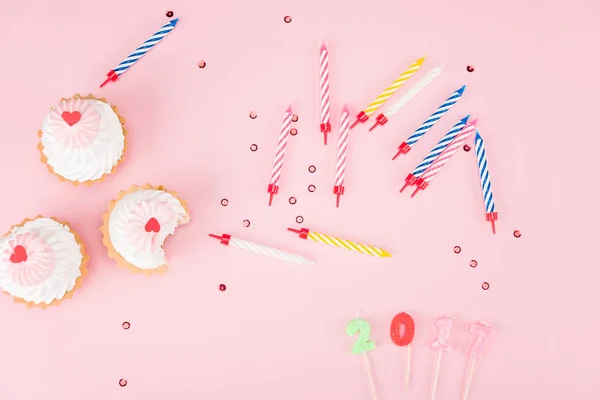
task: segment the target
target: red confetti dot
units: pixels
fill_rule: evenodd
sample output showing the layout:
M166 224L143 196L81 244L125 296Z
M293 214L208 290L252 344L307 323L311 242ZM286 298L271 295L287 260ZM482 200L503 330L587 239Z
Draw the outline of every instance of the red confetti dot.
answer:
M294 197L290 197L289 199L289 203L292 204L292 205L297 203L297 199Z
M300 224L303 223L304 219L302 216L297 216L296 218L296 222Z
M127 384L127 380L125 379L121 379L119 380L119 384L121 387L125 387Z
M228 204L228 200L224 198L224 199L221 200L221 205L223 206L227 206Z
M454 250L453 248L454 253L459 254L461 251L461 247L459 246L454 246Z
M249 117L252 119L256 119L257 117L257 113L255 111L251 111L249 114Z
M478 262L475 260L471 260L470 263L470 267L474 268L478 266Z
M472 72L474 71L474 67L470 65L468 66L466 67L468 68L466 68L468 72Z
M308 187L308 191L312 193L313 192L316 190L316 186L314 185L309 185Z
M173 11L168 11L167 10L166 15L168 18L172 18L174 15Z
M298 134L298 130L294 128L292 128L291 130L290 128L290 133L292 136L296 136Z
M488 290L490 286L488 282L483 282L482 287L483 290Z
M285 16L284 18L284 22L289 23L293 20L292 19L291 16Z
M219 286L219 290L223 292L224 291L226 291L226 285L224 284L220 284Z
M245 227L249 227L250 225L250 221L248 219L244 219L246 220L243 220L243 226Z
M200 68L204 68L206 67L206 63L205 61L201 61L198 63L198 67Z
M130 328L130 323L126 321L127 322L123 322L122 324L122 328L126 330Z
M519 230L515 230L513 233L514 237L516 238L520 238L521 236L521 231Z
M257 151L258 147L256 144L252 144L250 147L250 150L254 152Z
M470 145L466 144L463 146L463 150L466 152L469 152L471 149Z
M315 173L316 171L316 167L314 165L310 165L312 166L309 166L308 171L311 173Z
M297 122L299 118L298 116L294 114L292 117L292 122Z

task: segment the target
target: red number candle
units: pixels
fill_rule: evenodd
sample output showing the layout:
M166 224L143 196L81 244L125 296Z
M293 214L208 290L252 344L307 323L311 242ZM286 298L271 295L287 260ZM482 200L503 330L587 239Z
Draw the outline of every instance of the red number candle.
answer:
M413 318L408 314L403 312L396 315L392 320L390 332L391 338L394 343L399 346L406 346L407 350L404 381L404 390L408 389L410 377L411 353L411 344L414 338L415 330L415 324Z

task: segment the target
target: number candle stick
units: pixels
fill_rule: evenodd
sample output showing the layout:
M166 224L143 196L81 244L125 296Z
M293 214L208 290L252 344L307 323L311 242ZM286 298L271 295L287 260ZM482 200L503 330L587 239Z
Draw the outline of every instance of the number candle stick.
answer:
M430 348L437 351L437 353L434 370L434 374L432 382L431 395L430 399L435 400L439 377L442 354L444 352L450 352L452 349L449 343L450 335L454 317L445 316L437 319L436 324L438 328L438 334L436 339L430 344Z
M418 186L411 196L413 197L421 190L425 189L428 185L437 175L450 159L459 149L470 135L475 131L475 127L477 123L476 119L467 124L446 147L432 163L428 167L422 175L417 179L415 183Z
M380 248L359 243L315 232L312 232L305 228L298 229L288 228L289 231L299 234L301 239L307 239L312 241L330 245L349 250L377 257L391 257L391 254Z
M374 113L413 75L419 70L425 59L423 56L412 64L394 81L371 103L362 111L357 115L357 119L350 128L352 128L360 122L364 123Z
M383 126L387 123L389 119L396 114L405 106L418 94L433 81L436 77L440 75L448 62L445 63L432 69L422 78L407 92L403 95L392 105L376 117L376 123L368 130L371 131L379 125Z
M436 122L440 120L452 107L461 98L466 86L463 86L457 90L442 104L438 108L426 121L422 123L420 127L399 146L398 151L392 160L395 160L399 155L408 153L415 144L434 126Z
M299 255L287 252L274 248L245 240L235 238L228 234L224 234L220 236L212 234L208 236L221 240L221 244L238 248L259 254L283 260L295 264L302 264L306 265L315 264L314 262L306 259Z
M349 113L347 105L344 105L341 117L338 144L335 181L334 186L334 193L337 197L336 202L336 207L339 207L340 196L344 194L344 181L346 168L347 154L347 142L349 130Z
M357 354L362 354L368 379L370 391L371 400L377 400L377 396L372 369L366 352L373 350L375 347L375 343L369 340L370 330L370 326L364 319L356 318L349 322L346 329L346 334L349 336L354 336L358 331L359 336L352 349L352 353Z
M390 332L392 341L399 346L407 346L407 350L404 381L404 390L408 390L410 378L411 354L411 343L414 337L415 331L415 324L413 319L409 314L402 312L394 317L391 323L391 327Z
M179 19L176 18L163 26L141 45L114 69L107 74L108 78L99 86L102 87L110 81L115 81L133 65L175 28Z
M320 108L321 112L320 125L320 129L324 136L324 144L327 145L327 134L331 132L330 97L329 70L329 63L328 50L324 42L323 43L320 50L320 60L319 64L320 68Z
M400 193L407 187L410 185L414 185L417 179L438 156L445 148L456 136L464 127L469 119L470 115L467 115L452 127L442 138L438 143L420 163L415 168L405 179L405 185L400 189Z
M465 381L462 400L467 400L469 394L476 362L476 361L483 356L483 350L484 344L488 337L493 332L493 328L480 322L470 323L469 332L477 335L470 348L468 356L470 360Z
M498 213L496 212L490 180L488 169L488 165L486 156L486 152L483 139L477 130L476 132L475 141L475 152L477 159L484 203L486 215L486 219L491 222L493 233L496 233L495 223L498 219Z
M284 161L287 144L290 132L290 128L292 120L292 110L290 105L284 114L281 127L274 161L269 185L268 186L268 193L270 193L269 206L271 206L274 195L278 193L279 187L279 183Z

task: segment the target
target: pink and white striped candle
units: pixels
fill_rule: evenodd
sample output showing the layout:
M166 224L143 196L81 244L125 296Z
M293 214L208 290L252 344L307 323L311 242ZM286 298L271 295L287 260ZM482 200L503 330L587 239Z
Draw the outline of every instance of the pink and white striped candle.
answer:
M329 64L328 49L323 41L320 51L320 58L319 62L320 70L320 129L324 136L324 142L327 146L327 134L331 131L330 98L329 69Z
M417 192L426 188L430 182L434 179L444 166L463 144L470 135L474 133L476 129L477 119L475 119L468 123L464 127L446 147L415 182L416 188L411 197L415 196Z
M344 181L346 169L347 153L347 144L349 129L349 113L348 106L344 104L343 108L340 123L336 168L335 182L334 187L334 192L337 196L336 207L339 207L340 196L344 194Z
M268 186L268 194L270 192L269 207L272 203L273 196L278 193L279 187L279 183L284 162L287 143L289 137L292 118L292 109L290 105L284 114L281 127L274 161L269 185Z

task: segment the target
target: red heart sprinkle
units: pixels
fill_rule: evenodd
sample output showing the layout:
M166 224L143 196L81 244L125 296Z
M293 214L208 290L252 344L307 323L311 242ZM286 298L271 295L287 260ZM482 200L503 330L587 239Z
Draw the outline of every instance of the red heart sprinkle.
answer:
M77 111L71 112L66 111L62 113L62 117L66 123L70 126L72 126L78 122L81 118L81 113Z
M152 217L154 218L150 218L146 224L145 227L146 232L156 232L156 233L160 231L160 225L156 218Z
M28 257L26 251L24 247L20 245L16 245L14 249L14 253L10 256L10 261L13 263L18 263L26 261Z

